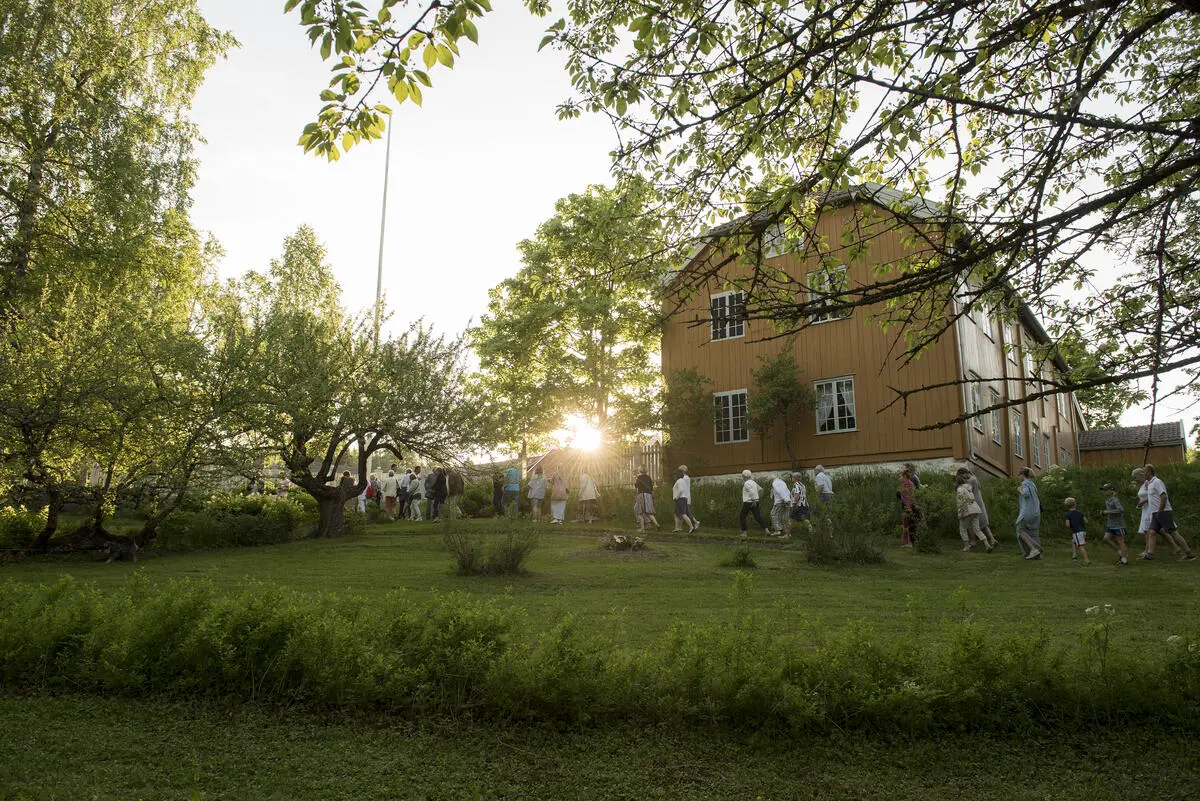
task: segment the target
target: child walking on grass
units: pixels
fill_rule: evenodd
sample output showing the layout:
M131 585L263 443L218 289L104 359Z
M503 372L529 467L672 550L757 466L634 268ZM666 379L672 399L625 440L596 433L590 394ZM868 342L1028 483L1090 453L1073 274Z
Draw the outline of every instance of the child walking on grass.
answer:
M1090 566L1090 561L1086 549L1086 518L1083 513L1078 510L1076 500L1069 496L1065 501L1066 510L1065 521L1071 533L1073 554L1072 561L1077 561L1082 557L1083 566Z
M1105 503L1106 527L1103 541L1119 553L1118 565L1128 565L1126 538L1126 531L1123 514L1123 506L1116 494L1114 485L1110 483L1105 483L1100 488L1106 499Z
M973 544L971 540L972 535L979 542L984 543L988 552L992 552L992 547L979 527L979 520L983 509L976 503L973 489L966 474L960 472L956 477L956 498L959 521L959 530L964 552L971 550Z

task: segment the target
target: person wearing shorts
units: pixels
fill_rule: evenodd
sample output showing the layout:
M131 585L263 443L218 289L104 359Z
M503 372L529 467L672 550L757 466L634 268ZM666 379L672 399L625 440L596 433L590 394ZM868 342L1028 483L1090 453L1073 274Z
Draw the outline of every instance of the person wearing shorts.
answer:
M675 527L672 532L684 532L683 524L687 525L686 533L693 533L694 527L690 509L690 479L687 473L687 465L681 465L677 471L677 479L673 486L672 493L674 504Z
M1082 557L1083 566L1090 566L1090 561L1086 549L1086 516L1078 510L1076 499L1072 497L1067 497L1064 502L1066 507L1065 522L1071 533L1073 554L1071 561L1075 561Z
M1106 524L1104 542L1115 550L1119 554L1118 565L1128 565L1126 537L1127 534L1124 521L1122 503L1116 495L1115 486L1110 483L1104 483L1100 488L1106 498L1105 505Z
M1155 467L1151 464L1147 464L1143 468L1147 481L1147 505L1152 513L1147 538L1147 551L1143 559L1153 559L1157 535L1163 535L1176 551L1180 561L1192 561L1196 558L1173 520L1173 511L1165 484L1162 479L1157 477Z

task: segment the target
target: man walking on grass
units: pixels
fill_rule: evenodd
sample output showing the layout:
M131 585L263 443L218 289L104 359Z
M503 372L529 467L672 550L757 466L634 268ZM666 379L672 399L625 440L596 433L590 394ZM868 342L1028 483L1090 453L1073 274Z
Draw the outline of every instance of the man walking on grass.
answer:
M1161 534L1177 549L1179 561L1193 561L1195 557L1187 542L1179 532L1173 518L1173 511L1165 484L1157 475L1154 465L1146 464L1143 468L1147 481L1147 502L1151 515L1150 526L1147 532L1147 550L1141 559L1150 560L1154 558L1157 535Z

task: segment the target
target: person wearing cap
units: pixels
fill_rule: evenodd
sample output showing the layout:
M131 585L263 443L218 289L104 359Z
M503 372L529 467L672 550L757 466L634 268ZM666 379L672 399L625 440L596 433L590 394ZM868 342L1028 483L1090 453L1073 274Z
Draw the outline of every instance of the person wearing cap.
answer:
M770 514L772 526L771 536L786 538L790 536L788 529L788 519L791 506L791 493L787 485L784 474L780 474L773 479L771 484L773 503Z
M771 532L763 519L759 510L760 488L753 478L752 472L748 468L741 473L744 480L742 496L743 501L739 517L742 538L748 536L746 521L747 515L752 513L759 526L763 528L765 534L769 536Z
M834 496L831 479L823 465L817 464L814 469L814 485L819 497L822 502L830 502Z
M672 493L675 508L674 512L675 524L674 532L683 532L681 524L687 523L687 533L692 533L698 525L698 521L693 518L690 511L691 496L690 491L690 479L686 465L680 465L677 469L678 478L673 486Z
M1119 555L1118 565L1128 565L1125 523L1123 513L1123 505L1117 496L1114 485L1106 482L1099 487L1105 497L1105 504L1106 526L1103 541L1115 550Z

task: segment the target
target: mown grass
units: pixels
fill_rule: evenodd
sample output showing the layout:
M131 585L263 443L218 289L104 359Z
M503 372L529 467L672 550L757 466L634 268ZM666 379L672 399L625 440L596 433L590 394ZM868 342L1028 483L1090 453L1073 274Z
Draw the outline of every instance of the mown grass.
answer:
M1128 729L1031 738L1010 738L976 734L932 740L836 736L798 741L703 731L618 726L603 730L568 731L539 727L483 727L458 724L398 726L385 719L342 720L249 707L66 697L0 698L0 799L38 801L159 799L249 801L311 799L589 799L877 799L889 801L924 799L1111 801L1191 799L1200 794L1200 759L1189 734L1162 729Z
M754 547L755 568L745 598L731 594L731 568L724 567L735 533L701 530L714 542L656 541L639 553L610 552L596 547L600 529L546 527L524 577L467 577L456 575L436 524L369 525L367 535L324 541L305 540L275 546L178 553L145 558L138 564L97 562L90 559L34 559L0 568L0 580L50 584L66 573L103 590L128 586L137 572L153 583L178 578L207 578L220 587L243 588L265 580L304 592L351 594L370 599L398 591L418 602L455 591L480 599L500 597L524 608L534 625L548 625L569 611L587 628L635 648L653 644L677 622L725 623L748 611L790 618L803 616L814 626L838 629L850 622L866 623L884 637L904 636L915 626L926 626L937 637L939 621L971 619L997 631L1016 631L1036 621L1056 639L1078 642L1085 608L1107 602L1118 609L1114 650L1161 650L1166 637L1187 631L1200 611L1200 563L1182 564L1166 559L1119 568L1111 564L1102 546L1093 546L1095 564L1088 569L1071 562L1067 538L1046 536L1049 547L1043 562L1026 563L1009 538L997 553L920 554L890 546L885 564L823 568L807 564L800 541L784 547ZM467 525L489 530L492 521L467 521Z

